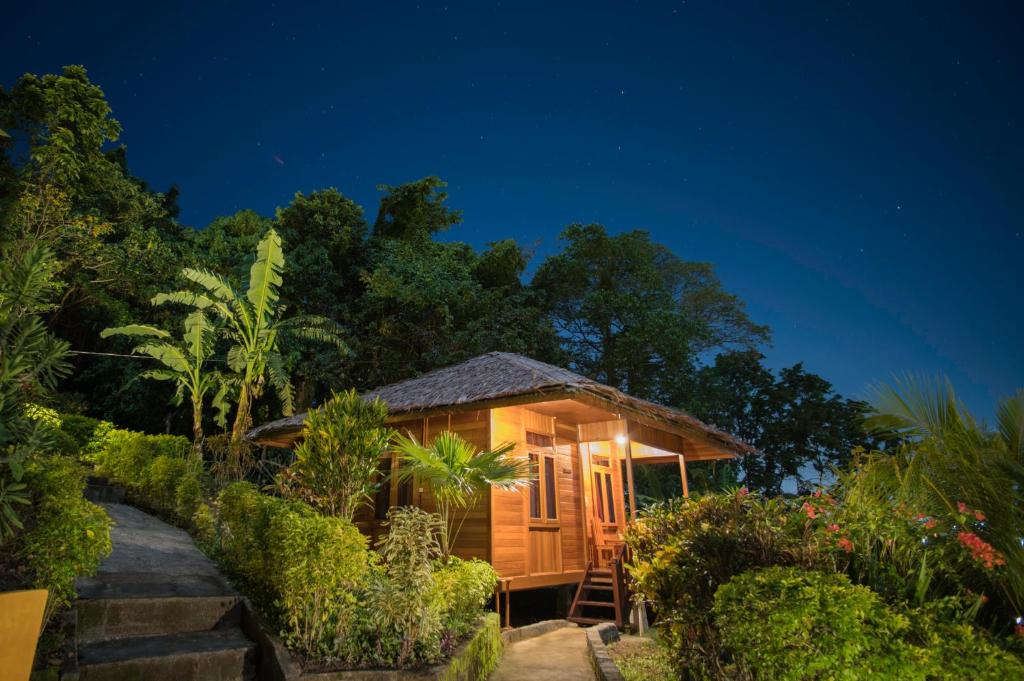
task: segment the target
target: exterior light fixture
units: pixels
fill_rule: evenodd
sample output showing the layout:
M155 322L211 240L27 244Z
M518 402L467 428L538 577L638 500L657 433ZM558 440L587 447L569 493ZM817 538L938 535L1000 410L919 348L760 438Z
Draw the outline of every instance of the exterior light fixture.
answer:
M615 436L615 442L620 445L625 445L627 442L627 438L624 434L619 434Z

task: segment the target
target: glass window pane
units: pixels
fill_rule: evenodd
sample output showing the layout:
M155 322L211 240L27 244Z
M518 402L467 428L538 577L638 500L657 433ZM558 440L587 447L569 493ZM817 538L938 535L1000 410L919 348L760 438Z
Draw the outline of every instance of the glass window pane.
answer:
M594 472L594 484L595 504L598 517L601 522L605 521L605 516L604 499L602 482L600 473Z
M616 523L616 513L612 481L610 474L605 474L606 491L608 502L608 515L610 523Z
M413 481L409 479L399 483L397 488L396 505L400 507L412 505L413 489Z
M546 517L549 519L557 519L557 501L555 471L554 461L552 457L544 457L545 489Z
M538 475L537 455L531 453L529 456L529 461L530 481L529 485L530 501L530 518L540 518L540 481Z
M391 466L391 457L387 456L380 461L378 465L377 482L377 488L374 500L374 518L378 520L382 520L386 519L390 504L391 481L389 477Z

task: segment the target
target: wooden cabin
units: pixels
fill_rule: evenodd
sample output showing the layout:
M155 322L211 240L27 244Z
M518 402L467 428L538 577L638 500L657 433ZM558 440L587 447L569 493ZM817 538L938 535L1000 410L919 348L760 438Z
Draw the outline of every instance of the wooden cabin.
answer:
M634 397L567 370L515 354L495 352L365 393L367 399L378 397L388 403L391 425L427 443L439 432L454 431L483 451L514 442L516 455L528 458L536 476L528 486L514 491L491 489L471 511L453 546L457 556L487 560L496 570L509 591L597 582L619 555L626 523L635 515L634 467L648 463L677 464L684 494L688 494L686 467L689 462L731 458L753 451L749 446L683 412ZM382 485L372 507L356 520L365 533L377 538L389 508L410 504L432 511L430 491L411 482L398 483L391 474L401 463L394 453L381 462ZM305 413L258 426L248 434L254 443L289 448L301 437ZM577 602L589 602L582 588L577 593ZM616 606L615 619L621 622L622 608Z

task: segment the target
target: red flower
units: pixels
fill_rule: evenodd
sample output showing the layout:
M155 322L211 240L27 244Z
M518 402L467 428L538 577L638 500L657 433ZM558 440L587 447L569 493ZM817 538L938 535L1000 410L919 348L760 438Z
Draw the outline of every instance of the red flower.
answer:
M838 524L834 523L831 524L827 526L827 530L830 532L838 532L840 528L839 528Z
M929 520L925 521L924 526L927 529L932 529L936 527L938 523L935 519L927 519Z
M749 494L749 490L748 487L744 486L737 491L737 495L741 497L747 496Z
M924 514L919 514L915 516L915 520L920 521L924 520L928 517Z
M969 509L965 503L961 501L962 502L957 502L957 507L960 513L967 513Z
M843 549L847 553L851 552L853 545L850 539L846 537L842 537L836 541L836 547Z
M822 496L822 492L819 488L819 490L816 490L813 495L815 498L819 498Z
M980 522L984 522L986 520L986 516L979 510L975 510L974 512L974 516L976 520Z
M957 535L958 541L971 552L972 558L979 563L986 569L992 569L997 566L1005 565L1005 560L1001 553L974 533L967 531L960 531Z
M815 508L808 502L804 502L802 509L805 513L809 519L813 519L817 517L817 512Z

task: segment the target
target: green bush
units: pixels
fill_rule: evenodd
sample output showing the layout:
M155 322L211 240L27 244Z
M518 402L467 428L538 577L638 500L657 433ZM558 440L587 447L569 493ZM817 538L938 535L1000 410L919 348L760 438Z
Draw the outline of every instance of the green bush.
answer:
M877 595L865 587L851 584L845 575L788 568L772 567L739 575L718 589L713 610L723 643L731 653L738 668L753 678L794 681L825 678L842 679L894 679L921 678L913 651L903 640L909 629L909 620L889 610Z
M452 639L464 637L476 624L481 612L494 592L499 577L492 566L485 562L477 559L465 561L453 556L447 564L441 564L435 568L433 575L435 590L434 598L442 605L442 625Z
M877 594L864 586L851 584L846 575L789 568L774 567L742 573L717 590L713 612L724 645L736 667L733 673L743 678L796 681L825 678L838 679L989 679L1024 678L1024 666L1018 659L994 646L967 623L953 623L935 608L903 611L887 606Z
M439 681L486 681L499 664L503 651L504 645L502 637L499 616L495 613L488 613L479 618L481 627L458 658L453 659Z
M104 423L108 428L112 428L112 424L93 418L77 414L65 414L61 416L61 422L60 429L74 440L79 451L83 451L96 436Z
M358 616L359 595L365 584L370 562L367 540L353 524L340 518L300 513L290 509L282 509L269 518L267 545L269 551L268 560L272 566L270 583L285 626L282 636L289 646L309 656L334 656L338 650L338 641L345 641L352 620Z
M627 530L626 540L634 550L634 561L628 568L636 581L637 589L653 606L658 618L661 635L679 669L691 669L696 675L714 676L718 665L719 643L711 612L717 588L745 570L777 565L814 567L819 558L809 530L789 502L779 499L768 499L740 490L733 493L709 494L697 499L687 499L652 508Z
M179 436L163 435L150 435L124 430L112 430L106 434L102 448L96 456L97 470L102 474L108 475L129 486L140 488L145 482L144 471L153 460L161 456L168 456L184 459L192 448L187 439Z
M77 577L94 574L101 560L112 550L110 538L111 520L102 508L85 500L83 496L85 471L76 461L60 456L43 456L32 459L26 468L25 478L33 497L33 513L31 522L18 544L18 551L29 567L35 587L48 589L50 593L46 610L46 620L59 608L68 606L76 598L75 581Z

